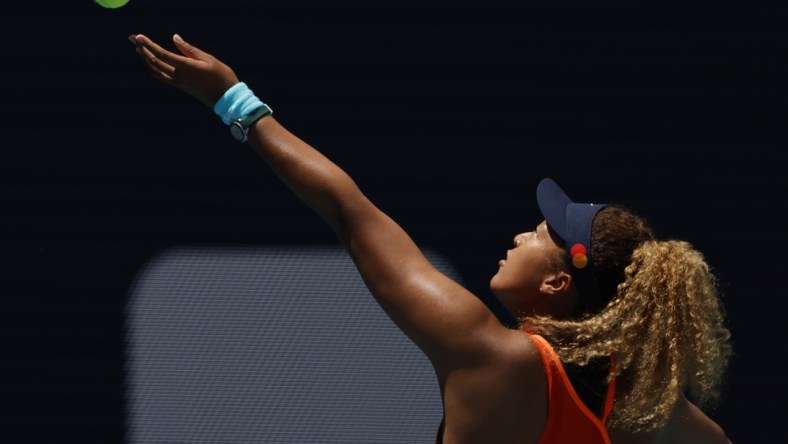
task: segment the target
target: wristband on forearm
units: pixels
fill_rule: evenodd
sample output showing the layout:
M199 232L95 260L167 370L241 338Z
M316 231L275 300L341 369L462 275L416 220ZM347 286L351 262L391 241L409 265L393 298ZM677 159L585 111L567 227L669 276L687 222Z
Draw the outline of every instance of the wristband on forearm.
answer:
M246 142L249 129L257 120L270 114L272 114L272 110L255 96L245 83L239 82L224 93L214 106L214 111L222 120L225 124L230 126L231 133L234 138L241 142Z
M229 125L244 118L261 107L266 105L258 98L253 93L244 82L240 82L228 89L216 103L213 109L216 114L220 116L224 124Z

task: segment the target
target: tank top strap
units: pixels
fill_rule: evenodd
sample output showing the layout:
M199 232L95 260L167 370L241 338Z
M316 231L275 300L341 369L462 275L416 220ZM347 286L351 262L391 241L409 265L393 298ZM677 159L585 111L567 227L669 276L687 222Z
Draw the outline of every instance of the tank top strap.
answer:
M565 375L560 359L555 351L548 341L542 335L526 333L532 340L540 352L545 369L551 368L556 368ZM608 383L601 418L598 418L602 424L605 424L613 408L615 398L616 384L616 378L612 376L610 382ZM547 372L548 386L548 391L550 391L554 382L552 372ZM610 358L610 374L614 376L615 368L615 360L612 355Z

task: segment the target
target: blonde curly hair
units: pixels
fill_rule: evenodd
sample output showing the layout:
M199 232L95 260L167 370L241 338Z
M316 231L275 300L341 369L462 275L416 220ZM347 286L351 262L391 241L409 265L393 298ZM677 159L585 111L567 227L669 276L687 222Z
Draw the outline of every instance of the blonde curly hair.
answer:
M623 271L623 277L608 304L597 313L587 313L571 320L559 320L549 317L530 317L522 320L521 328L529 332L548 336L556 341L554 348L562 361L582 365L597 357L613 356L615 361L615 375L621 383L608 424L612 427L635 432L651 431L666 424L674 405L684 391L701 407L718 400L721 381L731 353L730 334L724 325L724 314L718 298L716 280L703 256L686 241L643 241L629 256L632 260Z

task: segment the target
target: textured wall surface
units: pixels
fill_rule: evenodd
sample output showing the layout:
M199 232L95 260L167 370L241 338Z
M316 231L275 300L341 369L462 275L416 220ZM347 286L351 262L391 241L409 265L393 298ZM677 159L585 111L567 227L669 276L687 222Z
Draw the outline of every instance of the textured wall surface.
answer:
M165 251L150 261L137 277L129 296L127 316L127 426L129 442L231 442L264 443L430 442L442 417L440 392L429 360L387 317L366 288L348 254L339 246L331 248L179 248ZM444 259L428 252L431 262L448 276L460 279Z

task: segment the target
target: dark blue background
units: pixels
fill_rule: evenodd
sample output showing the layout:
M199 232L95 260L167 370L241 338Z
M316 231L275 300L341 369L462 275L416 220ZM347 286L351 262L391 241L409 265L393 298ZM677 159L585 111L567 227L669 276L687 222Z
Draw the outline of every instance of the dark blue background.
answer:
M783 215L788 189L782 152L786 141L787 7L718 2L343 1L135 0L121 10L103 10L89 0L40 2L4 2L2 9L2 136L0 237L2 248L3 399L9 409L1 420L7 436L88 442L121 441L123 434L124 306L133 275L159 250L178 245L335 244L333 234L276 180L250 149L235 144L213 113L193 99L149 78L125 36L139 31L164 42L175 32L225 61L275 110L278 120L343 166L375 202L403 225L418 242L449 257L476 294L487 298L487 283L515 233L539 222L533 191L540 177L553 176L576 200L623 202L651 219L661 236L687 239L704 252L718 273L736 349L720 408L710 412L736 442L780 442L788 384L776 360L782 356L788 244Z

